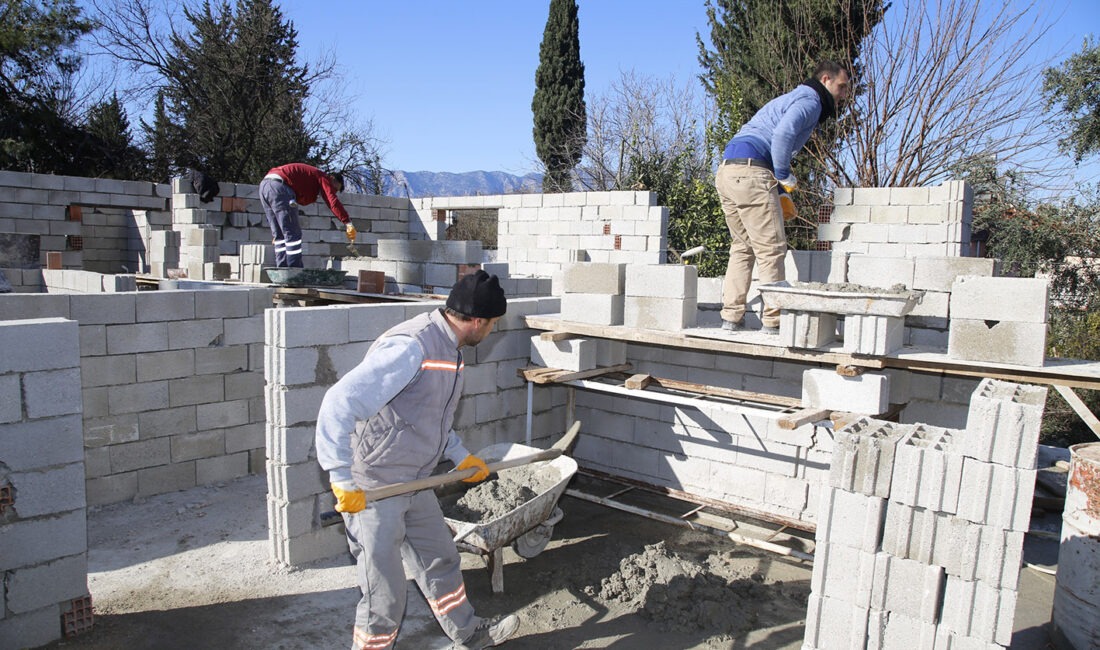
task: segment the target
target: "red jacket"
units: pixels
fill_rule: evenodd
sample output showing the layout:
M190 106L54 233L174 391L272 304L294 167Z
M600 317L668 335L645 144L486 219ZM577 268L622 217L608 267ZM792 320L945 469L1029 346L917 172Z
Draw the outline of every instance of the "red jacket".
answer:
M323 200L333 213L341 222L346 224L350 222L350 217L337 196L337 190L331 178L315 167L300 163L291 163L271 169L268 173L279 175L295 193L297 203L302 206L309 205L315 202L319 193L323 192Z

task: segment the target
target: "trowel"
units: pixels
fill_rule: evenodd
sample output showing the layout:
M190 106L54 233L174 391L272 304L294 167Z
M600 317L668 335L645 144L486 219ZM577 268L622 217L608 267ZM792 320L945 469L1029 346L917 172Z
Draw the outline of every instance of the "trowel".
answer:
M477 472L477 468L469 468L461 471L454 471L405 482L364 490L365 500L369 502L410 492L433 488L467 479ZM562 437L549 449L523 456L487 464L490 474L503 470L542 461L549 461L569 452L579 432L581 421L574 421L572 425ZM343 522L340 512L335 510L320 513L320 522L323 527Z

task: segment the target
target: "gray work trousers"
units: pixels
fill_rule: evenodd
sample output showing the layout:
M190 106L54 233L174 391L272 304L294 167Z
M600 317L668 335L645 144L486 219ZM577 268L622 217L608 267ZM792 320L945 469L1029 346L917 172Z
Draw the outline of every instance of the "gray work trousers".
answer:
M466 597L459 556L434 491L424 490L369 502L364 510L353 514L343 513L349 545L357 564L357 573L362 595L356 609L353 650L384 650L392 648L406 608L407 579L411 577L424 595L444 632L454 641L463 641L473 634L480 620ZM404 566L413 574L407 577Z

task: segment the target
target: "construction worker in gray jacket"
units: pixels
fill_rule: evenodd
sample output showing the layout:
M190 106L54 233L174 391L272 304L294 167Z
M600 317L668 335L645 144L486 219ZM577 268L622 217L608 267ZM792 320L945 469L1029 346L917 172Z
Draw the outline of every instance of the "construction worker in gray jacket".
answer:
M444 632L451 638L455 649L478 649L498 645L517 631L518 618L512 614L495 621L478 617L466 596L459 555L433 490L426 490L365 502L364 490L428 477L444 456L461 470L475 467L478 471L465 481L478 483L490 475L485 461L469 453L451 426L462 391L463 348L483 341L506 310L506 299L497 277L480 270L461 278L450 291L445 308L422 314L388 330L370 347L362 362L327 391L318 414L316 441L318 462L329 474L337 511L342 512L350 549L355 558L362 596L356 611L352 648L356 650L385 650L393 647L406 607L406 581L411 576L424 595Z

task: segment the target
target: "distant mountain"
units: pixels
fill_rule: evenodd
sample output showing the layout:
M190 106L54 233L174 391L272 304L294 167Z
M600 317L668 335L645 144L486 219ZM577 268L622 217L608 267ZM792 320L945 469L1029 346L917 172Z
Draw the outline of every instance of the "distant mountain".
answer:
M396 171L385 179L383 195L387 196L417 198L439 196L460 196L493 195L540 192L542 175L534 173L520 176L498 171L477 171L461 173L420 171L414 172Z

